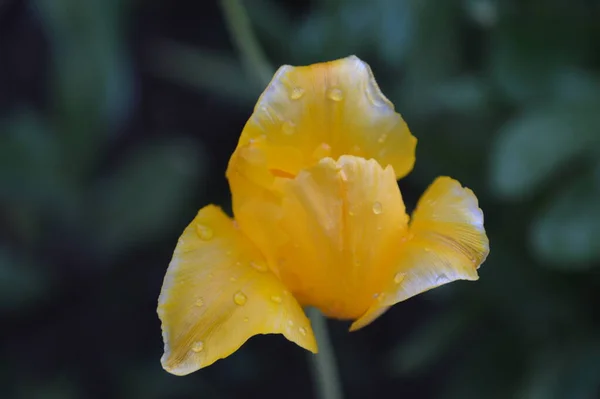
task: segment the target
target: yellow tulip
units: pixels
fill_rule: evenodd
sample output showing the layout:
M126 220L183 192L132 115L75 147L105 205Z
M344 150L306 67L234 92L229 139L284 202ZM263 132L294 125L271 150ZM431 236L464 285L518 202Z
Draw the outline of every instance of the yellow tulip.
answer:
M353 321L350 331L366 326L395 304L432 288L457 280L477 280L477 270L489 253L489 243L483 225L483 214L474 193L449 177L441 177L435 180L420 199L411 219L407 214L396 180L413 170L416 142L404 121L380 90L368 65L352 55L343 59L301 67L282 66L257 102L253 113L243 130L227 171L232 194L234 221L213 205L202 208L181 236L166 274L158 305L165 347L161 365L169 372L179 375L191 373L231 354L253 335L278 333L307 350L317 353L317 344L302 306L314 306L330 317Z

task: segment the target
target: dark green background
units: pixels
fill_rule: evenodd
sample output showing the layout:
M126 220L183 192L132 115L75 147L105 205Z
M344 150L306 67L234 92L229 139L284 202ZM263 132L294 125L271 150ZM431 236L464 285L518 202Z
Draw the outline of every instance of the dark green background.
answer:
M263 86L242 66L216 2L195 0L0 0L0 398L305 398L314 396L305 352L279 336L255 337L230 358L185 378L173 377L160 368L162 343L155 304L176 239L200 207L211 202L230 208L228 187L224 175L227 160ZM309 1L245 0L249 16L271 65L306 64L356 54L371 65L382 89L396 105L419 140L416 168L399 184L410 209L436 175L450 175L474 190L484 211L492 251L476 283L456 282L399 304L366 329L349 335L346 322L329 322L347 398L592 399L600 397L600 9L598 1L436 0Z

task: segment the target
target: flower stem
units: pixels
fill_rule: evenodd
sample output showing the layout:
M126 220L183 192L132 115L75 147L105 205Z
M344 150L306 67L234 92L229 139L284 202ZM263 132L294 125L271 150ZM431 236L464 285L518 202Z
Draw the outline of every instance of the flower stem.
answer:
M255 76L262 85L267 85L271 79L273 71L261 48L255 35L252 29L250 20L242 3L240 0L221 0L220 2L227 26L235 46L241 55L245 67L249 73Z
M313 330L315 334L319 347L319 353L315 355L310 354L312 367L311 367L313 378L318 389L318 397L321 399L342 399L342 392L337 368L336 361L325 318L319 310L315 308L308 308L307 313L311 321Z

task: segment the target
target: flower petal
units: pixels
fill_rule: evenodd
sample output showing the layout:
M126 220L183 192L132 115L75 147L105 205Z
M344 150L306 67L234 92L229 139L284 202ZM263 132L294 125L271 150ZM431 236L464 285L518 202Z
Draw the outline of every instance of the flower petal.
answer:
M317 165L302 171L285 186L280 227L289 241L279 249L277 270L281 279L303 305L309 305L317 307L328 316L345 319L356 318L365 312L372 302L373 295L381 290L382 284L397 256L398 243L406 233L408 219L392 166L383 169L376 161L353 156L342 156L337 162L330 158L322 159Z
M261 254L235 226L233 222L216 206L207 206L201 210L179 239L173 258L166 274L159 300L158 313L162 323L165 351L161 361L166 370L177 375L186 375L231 354L253 335L275 333L281 333L289 340L310 351L317 352L316 343L308 320L296 300L269 269Z
M435 287L457 280L478 280L477 269L485 260L489 252L489 243L483 224L483 214L478 205L478 200L472 191L461 186L459 182L447 177L439 177L428 189L419 201L410 226L410 240L403 244L399 256L391 273L387 278L387 287L364 315L352 324L351 331L364 327L380 315L392 305Z
M267 138L268 144L279 152L287 148L299 150L300 158L280 157L269 164L269 169L278 170L294 175L304 168L327 156L337 159L340 155L353 155L375 159L383 166L392 165L398 179L412 171L415 160L416 137L412 136L402 117L394 111L394 106L381 92L368 65L354 55L343 59L301 67L282 66L277 72L257 103L254 110L241 135L238 148L244 147L253 140L263 136Z

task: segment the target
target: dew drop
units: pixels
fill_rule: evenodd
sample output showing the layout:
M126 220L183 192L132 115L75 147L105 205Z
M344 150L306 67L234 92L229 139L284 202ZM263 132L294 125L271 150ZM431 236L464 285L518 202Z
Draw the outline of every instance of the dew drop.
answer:
M378 215L382 213L383 209L382 204L379 202L377 201L373 203L372 208L373 213Z
M234 295L234 301L236 305L242 306L246 303L247 299L247 297L243 292L239 291Z
M305 90L303 88L299 87L295 87L291 90L290 94L290 98L293 100L297 100L301 98L304 94Z
M250 266L259 272L264 272L268 271L268 267L264 262L260 261L251 261L250 264Z
M305 328L303 327L299 327L299 332L301 335L306 336L307 332Z
M204 349L204 344L202 341L198 341L194 343L191 348L193 352L199 353L200 352Z
M329 156L331 153L331 146L326 143L322 143L316 147L312 154L313 159L318 160L322 159Z
M237 280L237 278L233 276L228 279L232 282L236 282Z
M249 318L248 317L244 317L243 321L245 322L249 322Z
M284 121L281 127L282 131L285 135L291 135L295 133L296 127L294 123L290 121Z
M394 275L394 281L397 285L398 284L404 280L405 274L399 272Z
M425 252L430 253L431 251L432 250L428 247L425 247L424 250Z
M200 307L202 307L204 304L204 302L202 298L198 298L195 303L195 306Z
M338 102L342 100L344 96L342 90L338 88L333 88L329 90L328 94L328 98L331 100Z
M280 296L274 295L272 297L271 295L271 300L276 303L280 303L282 302L282 298Z
M383 133L378 139L378 143L383 144L387 139L388 135L387 133Z
M287 321L288 325L291 327L295 326L294 325L293 319L292 321L291 319Z
M196 227L197 233L200 238L201 239L205 241L212 239L214 234L213 230L209 227L204 225L198 224Z

